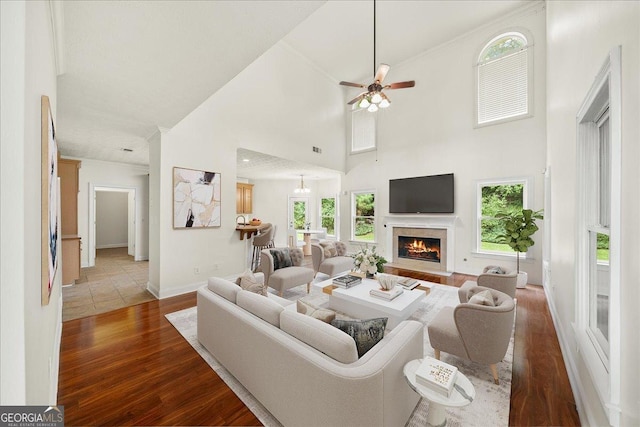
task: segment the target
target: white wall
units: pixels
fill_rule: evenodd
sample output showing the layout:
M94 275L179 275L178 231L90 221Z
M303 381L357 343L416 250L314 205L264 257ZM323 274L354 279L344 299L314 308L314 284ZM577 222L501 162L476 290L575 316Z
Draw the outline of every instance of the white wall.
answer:
M495 263L515 270L515 257L489 257L474 254L475 242L474 226L475 214L476 180L530 176L534 181L534 210L543 208L543 173L546 155L545 138L545 21L544 4L537 3L521 12L502 21L481 28L397 66L393 65L387 79L392 82L416 79L415 88L388 92L393 102L391 107L378 113L378 150L349 156L347 173L343 185L343 190L377 189L376 210L376 229L378 250L390 256L391 248L385 248L383 217L388 215L388 179L449 173L455 174L455 215L459 217L456 228L454 270L461 273L479 274L484 266ZM534 50L534 116L530 118L474 129L474 65L483 46L496 34L514 28L524 28L533 34ZM536 244L530 251L532 259L521 263L519 268L529 273L529 283L541 284L543 226L535 236ZM342 234L346 239L350 234L349 211L350 195L341 195Z
M2 142L1 171L2 217L1 325L0 329L2 345L0 363L1 371L0 405L47 405L56 403L59 344L61 329L61 266L59 266L48 306L41 306L41 241L40 234L41 212L40 172L41 168L41 95L48 95L55 120L56 114L56 74L49 2L34 1L30 2L1 2L2 32Z
M99 191L96 194L96 249L107 248L126 247L128 242L128 192L121 192Z
M157 271L150 273L150 290L162 297L190 291L212 274L223 276L243 271L246 255L246 241L240 241L235 230L236 170L236 148L241 147L303 162L336 169L344 168L343 152L344 136L343 97L338 85L318 72L307 62L279 43L263 55L173 128L162 132L160 147L151 147L151 187L158 198L158 225L153 224L151 233L158 232L158 242L152 236L151 243L159 245L158 249L152 248L151 253L156 252L158 257ZM172 225L172 170L174 166L214 171L222 173L222 224L220 228L192 230L173 230ZM268 213L256 205L255 214L262 216ZM312 151L313 145L322 148L323 154L317 154ZM197 266L199 274L193 272Z
M127 164L77 158L82 161L79 174L78 213L78 233L81 237L82 244L81 259L82 268L90 266L90 258L89 254L90 240L93 236L93 232L90 228L90 222L93 187L132 188L136 190L136 240L137 244L134 257L136 261L149 259L149 227L148 223L149 211L149 168Z
M640 34L638 29L640 22L640 3L623 1L552 1L547 4L548 89L547 112L547 160L552 172L552 188L550 200L553 211L551 222L551 286L546 289L568 371L574 387L582 422L589 425L609 425L606 411L598 397L588 369L580 353L576 349L576 338L574 332L576 291L575 274L576 161L576 114L610 50L618 45L622 45L622 182L621 321L622 325L621 344L621 426L640 425L640 376L638 364L640 357L639 335L636 325L640 324L639 304L640 250L640 185L640 174L638 166L640 162Z

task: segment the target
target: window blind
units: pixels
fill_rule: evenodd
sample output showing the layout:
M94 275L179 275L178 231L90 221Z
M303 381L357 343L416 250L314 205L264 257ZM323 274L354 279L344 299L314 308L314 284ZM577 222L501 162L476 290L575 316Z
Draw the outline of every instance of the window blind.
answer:
M478 65L478 124L481 124L527 114L528 110L528 54L526 48L515 53Z

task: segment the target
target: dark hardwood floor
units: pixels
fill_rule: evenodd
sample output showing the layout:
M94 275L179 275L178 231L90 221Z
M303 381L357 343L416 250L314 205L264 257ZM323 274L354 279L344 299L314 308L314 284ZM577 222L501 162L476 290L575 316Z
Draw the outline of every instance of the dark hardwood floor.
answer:
M195 293L146 303L80 319L63 322L58 399L58 405L65 405L65 423L70 426L85 425L208 425L261 425L255 417L166 319L163 315L196 305ZM535 286L517 290L518 301L509 425L532 425L574 426L580 424L556 335L542 288ZM474 277L460 274L445 277L388 268L388 272L458 287Z

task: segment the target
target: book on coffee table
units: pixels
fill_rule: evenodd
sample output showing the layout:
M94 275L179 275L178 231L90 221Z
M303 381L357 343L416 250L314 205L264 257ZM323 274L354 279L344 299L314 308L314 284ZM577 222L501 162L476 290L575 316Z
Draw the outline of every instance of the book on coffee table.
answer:
M451 395L458 371L458 368L454 366L431 357L425 357L415 373L417 383L448 397Z
M376 289L371 289L369 292L371 296L388 300L392 300L394 299L404 292L403 287L396 287L390 290Z
M349 288L354 286L362 282L362 278L357 276L351 275L342 276L333 278L333 284L339 287L344 288Z
M413 289L418 286L419 286L419 282L415 279L407 277L402 277L398 280L398 284L409 290Z

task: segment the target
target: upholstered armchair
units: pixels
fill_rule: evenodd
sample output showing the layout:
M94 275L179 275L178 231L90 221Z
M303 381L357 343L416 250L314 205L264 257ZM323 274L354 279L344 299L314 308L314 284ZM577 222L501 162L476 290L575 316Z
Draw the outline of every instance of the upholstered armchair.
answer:
M502 274L493 273L489 271L503 270L500 267L491 265L483 268L483 273L479 275L476 282L468 281L463 284L458 291L460 302L467 302L467 294L469 289L473 287L478 286L494 289L504 293L514 298L516 294L517 275L516 271L506 272Z
M428 326L429 340L435 352L435 357L440 360L440 353L444 352L479 363L489 364L495 384L499 384L497 365L503 358L508 347L514 324L515 306L513 299L505 293L488 288L477 286L469 289L466 297L469 302L461 303L455 307L443 307ZM489 291L490 301L483 301L484 294L473 299L473 296L484 291Z
M314 277L319 272L326 274L333 278L338 274L352 269L354 265L352 257L346 255L346 244L338 241L323 241L319 243L311 243L313 270L314 268Z
M299 286L306 283L308 292L314 277L314 270L306 267L302 267L304 256L302 250L298 248L271 248L262 250L260 260L261 269L264 274L265 283L270 287L276 290L281 297L284 290Z

